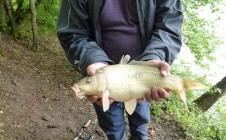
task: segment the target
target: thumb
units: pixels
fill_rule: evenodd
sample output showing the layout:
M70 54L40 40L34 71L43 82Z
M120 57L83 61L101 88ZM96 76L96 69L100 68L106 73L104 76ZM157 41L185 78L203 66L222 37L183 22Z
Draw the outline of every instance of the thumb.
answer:
M169 72L170 68L170 65L167 63L163 61L161 61L159 65L161 74L162 76L166 76Z
M88 76L91 76L95 74L97 70L96 65L94 64L92 64L88 66L86 70Z
M95 74L96 72L96 68L94 67L89 67L91 68L87 68L87 75L91 76Z
M162 70L160 71L162 76L166 76L168 73L168 71L164 69L160 69Z

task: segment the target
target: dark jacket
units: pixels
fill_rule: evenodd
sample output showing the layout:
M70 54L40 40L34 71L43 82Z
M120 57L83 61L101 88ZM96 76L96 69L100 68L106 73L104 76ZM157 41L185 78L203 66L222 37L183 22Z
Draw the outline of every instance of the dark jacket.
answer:
M62 0L62 4L58 21L58 29L57 34L61 44L65 51L67 58L71 64L80 70L83 75L85 75L87 66L93 63L98 62L106 62L112 64L113 62L109 59L105 53L101 48L101 33L99 21L99 9L100 9L102 0ZM182 45L181 34L181 28L183 20L183 15L182 11L181 0L136 0L137 5L137 9L140 26L141 33L143 41L143 45L145 49L143 53L140 58L140 60L162 60L172 64L176 56L179 52Z

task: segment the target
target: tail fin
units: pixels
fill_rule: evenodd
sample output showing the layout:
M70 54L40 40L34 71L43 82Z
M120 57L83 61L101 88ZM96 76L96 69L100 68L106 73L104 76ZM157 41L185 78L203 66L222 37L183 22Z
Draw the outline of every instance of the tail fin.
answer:
M199 82L193 80L187 79L182 78L183 82L183 87L185 88L181 91L175 91L176 93L180 98L183 102L186 109L188 110L188 106L187 105L185 91L187 90L198 89L202 89L206 87L205 85Z
M207 86L199 82L192 80L188 79L184 79L183 77L183 83L185 90L200 89L202 89L206 87Z

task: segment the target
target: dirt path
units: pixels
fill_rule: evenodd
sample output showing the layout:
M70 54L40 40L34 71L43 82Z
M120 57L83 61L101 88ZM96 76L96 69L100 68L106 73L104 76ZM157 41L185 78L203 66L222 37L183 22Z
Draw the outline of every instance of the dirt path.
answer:
M35 140L74 140L82 129L83 133L79 139L88 140L88 139L101 140L106 138L101 130L98 126L96 117L92 105L84 99L74 99L71 93L70 86L80 78L80 77L68 64L64 57L63 52L57 41L54 42L42 40L42 46L48 46L46 47L42 47L40 51L35 53L30 51L25 47L26 45L17 41L13 40L7 36L3 36L4 46L7 46L6 50L7 57L0 56L0 139L5 140L11 139L24 140L30 139ZM184 137L183 131L177 129L181 127L176 127L169 130L172 123L161 121L164 123L158 125L154 123L150 129L150 136L154 139L176 139ZM84 129L84 125L88 122L89 123L88 127Z

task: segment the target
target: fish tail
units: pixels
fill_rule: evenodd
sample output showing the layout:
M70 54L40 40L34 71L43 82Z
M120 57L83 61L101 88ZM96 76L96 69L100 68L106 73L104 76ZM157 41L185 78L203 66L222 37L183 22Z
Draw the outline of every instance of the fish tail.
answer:
M176 93L183 102L186 109L188 110L188 106L186 100L186 96L185 92L186 90L197 89L201 89L207 86L205 86L205 85L199 82L193 80L187 79L182 78L183 84L183 88L181 90L177 90L175 91Z
M183 86L185 90L200 89L202 89L206 87L207 86L199 82L192 80L183 78L182 81L183 79Z

